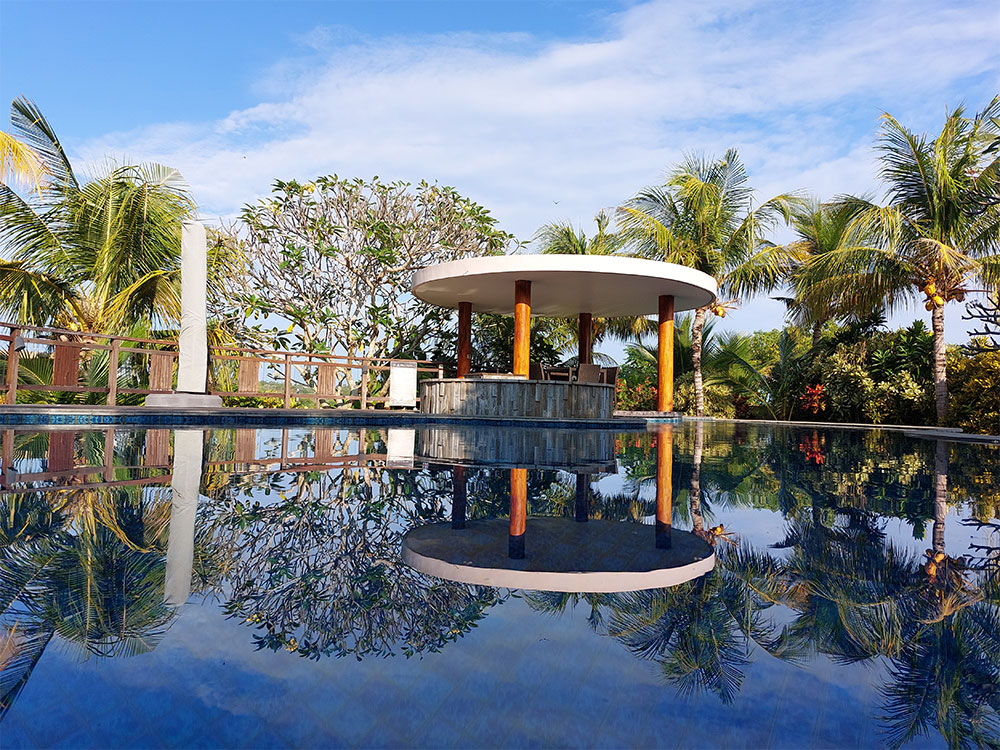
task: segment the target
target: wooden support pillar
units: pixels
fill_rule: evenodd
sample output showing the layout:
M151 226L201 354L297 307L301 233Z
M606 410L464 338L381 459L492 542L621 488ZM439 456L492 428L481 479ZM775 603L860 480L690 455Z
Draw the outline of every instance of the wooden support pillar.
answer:
M527 469L510 469L511 483L510 523L509 538L509 558L514 559L523 559L525 555L525 540L527 505Z
M453 491L452 510L452 529L464 529L466 525L467 499L467 487L466 468L462 466L454 466L452 472Z
M256 459L256 441L257 433L256 429L237 429L236 433L234 457L235 462L240 463L253 463Z
M315 438L314 458L317 463L329 463L333 457L334 446L336 431L332 429L316 429L314 434Z
M591 313L585 313L581 312L579 315L578 336L579 345L578 354L578 358L579 364L592 364L593 350L593 321Z
M109 482L114 481L114 462L115 432L114 428L105 430L104 447L104 481Z
M530 344L530 316L531 294L531 282L524 280L516 280L515 286L514 338L513 371L515 375L527 377L529 372Z
M460 302L458 309L457 378L465 378L470 371L471 351L471 340L472 306L470 302Z
M75 445L76 431L66 431L54 430L49 433L48 464L48 471L54 472L67 471L75 467Z
M169 454L169 447L170 431L166 429L151 429L146 431L145 436L144 465L151 467L166 467L170 465Z
M9 488L10 483L15 476L13 465L14 447L14 430L4 430L2 434L2 447L0 447L0 488Z
M656 457L656 548L667 549L671 548L672 510L672 463L673 429L672 425L667 425L657 434Z
M658 411L665 412L673 411L674 405L673 393L674 381L674 297L670 295L663 295L659 297L658 334L658 376L657 407Z

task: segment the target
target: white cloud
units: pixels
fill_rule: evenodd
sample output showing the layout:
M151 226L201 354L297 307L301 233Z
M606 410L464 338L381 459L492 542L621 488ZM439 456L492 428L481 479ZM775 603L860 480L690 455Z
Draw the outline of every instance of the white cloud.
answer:
M267 192L273 179L306 178L321 174L440 180L489 207L505 227L525 240L544 222L567 219L588 225L597 210L617 204L640 187L655 181L686 151L718 152L733 145L740 149L762 194L800 188L822 196L875 189L871 144L882 109L915 119L914 127L934 127L945 107L966 99L976 107L998 86L1000 7L989 1L948 8L932 2L821 5L751 2L734 9L728 2L643 3L608 17L606 34L598 39L544 43L526 34L465 34L367 39L342 28L317 28L301 36L302 57L278 62L260 77L266 100L216 122L171 124L103 137L82 146L82 157L99 159L109 152L168 163L183 171L207 215L228 215ZM752 324L736 314L733 325L777 325L781 315L765 305Z

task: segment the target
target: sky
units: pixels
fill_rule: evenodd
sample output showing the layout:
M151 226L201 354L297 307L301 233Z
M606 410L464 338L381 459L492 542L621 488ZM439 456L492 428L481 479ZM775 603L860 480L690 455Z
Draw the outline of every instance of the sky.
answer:
M438 180L487 207L506 230L527 241L544 223L567 220L592 232L594 214L620 204L645 186L662 182L667 170L687 154L714 155L736 147L747 166L759 200L794 189L824 199L843 193L881 194L874 145L883 111L917 132L939 132L947 111L963 104L975 111L1000 92L1000 6L996 1L809 2L692 0L633 2L415 2L63 2L0 0L0 101L24 95L38 103L74 161L95 170L110 160L161 162L183 172L205 218L231 217L244 205L267 195L274 180L307 179L324 174L393 180ZM745 300L720 326L734 331L781 326L783 307L772 299ZM948 305L948 340L966 339L961 306ZM920 306L892 316L898 325L929 316ZM773 239L791 238L783 229Z

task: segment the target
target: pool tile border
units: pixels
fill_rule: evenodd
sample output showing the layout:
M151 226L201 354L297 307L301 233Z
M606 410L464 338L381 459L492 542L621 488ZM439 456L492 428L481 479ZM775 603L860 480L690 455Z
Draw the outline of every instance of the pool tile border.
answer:
M617 417L609 420L478 417L422 414L418 412L398 412L347 410L316 410L244 409L232 407L178 411L140 407L79 407L27 408L23 406L0 407L0 426L98 426L175 427L182 426L227 427L383 426L389 427L440 424L544 428L629 430L646 428L647 420L633 417Z

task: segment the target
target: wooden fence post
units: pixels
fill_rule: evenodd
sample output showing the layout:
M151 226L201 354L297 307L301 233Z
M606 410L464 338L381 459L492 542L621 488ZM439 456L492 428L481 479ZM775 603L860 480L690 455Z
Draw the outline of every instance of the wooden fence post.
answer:
M368 364L366 360L362 366L361 384L360 389L361 390L360 397L361 397L360 408L364 411L367 407L367 395L369 375Z
M283 402L286 409L290 408L291 396L291 364L290 359L291 355L286 354L284 358L284 395Z
M114 463L115 431L113 428L105 431L104 450L104 481L109 482L114 481Z
M121 342L117 338L112 341L111 348L109 352L108 379L108 394L106 404L110 406L115 406L116 404L118 385L118 370Z
M10 340L8 348L7 367L7 384L6 404L16 404L17 400L18 368L19 353L17 349L17 339L20 334L20 330L15 328L10 328Z

